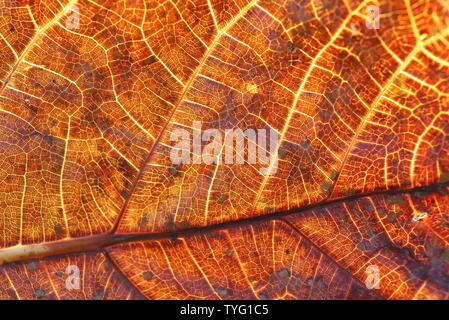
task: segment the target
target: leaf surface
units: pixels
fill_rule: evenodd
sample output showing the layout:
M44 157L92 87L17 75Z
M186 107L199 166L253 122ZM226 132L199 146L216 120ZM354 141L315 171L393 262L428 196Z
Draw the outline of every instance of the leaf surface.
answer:
M367 9L371 1L232 1L210 0L180 1L46 1L4 0L0 2L0 224L0 281L5 284L1 298L124 298L261 299L448 298L448 261L449 99L449 7L444 1L424 0L379 1L380 29L367 29ZM281 140L268 167L278 166L275 175L259 175L260 164L189 164L174 166L169 155L175 144L169 136L178 129L192 130L195 120L205 129L217 129L224 135L226 129L275 129ZM64 281L53 274L73 261L83 270L83 288L78 292L65 291ZM366 290L366 266L378 265L382 281L379 290ZM80 20L76 29L67 25L78 11Z

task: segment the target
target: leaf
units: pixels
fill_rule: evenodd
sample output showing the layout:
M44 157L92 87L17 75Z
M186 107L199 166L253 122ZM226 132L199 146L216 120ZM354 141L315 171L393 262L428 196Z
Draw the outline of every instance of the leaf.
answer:
M447 299L449 287L448 275L449 265L443 262L443 253L447 250L448 228L440 225L440 217L449 209L447 187L418 198L408 192L391 195L378 194L345 201L338 201L327 205L285 215L279 215L267 220L202 232L187 232L179 240L144 241L118 244L107 248L108 253L121 269L144 295L150 298L203 299L375 299L383 298L396 299ZM382 276L379 290L372 292L365 287L366 271L368 266L377 266ZM431 207L434 202L444 203L440 208L428 213L428 218L422 222L415 222L413 218L416 207ZM388 204L394 196L404 201L401 205ZM144 272L150 272L153 276L149 281L142 281Z
M356 299L447 299L449 290L448 249L449 97L449 8L444 1L379 1L380 29L368 28L368 1L222 1L218 0L172 1L49 1L5 0L0 2L0 80L0 231L0 297L6 299L118 299L122 298L177 299ZM169 155L175 146L169 135L179 129L192 129L197 121L204 129L273 129L279 133L280 143L269 166L279 163L274 175L260 175L261 164L192 163L174 166ZM79 267L82 288L69 291L66 281L70 275L57 273L72 265ZM367 267L377 266L380 277L379 288L367 289Z
M0 278L1 287L0 290L0 297L3 299L63 299L67 300L76 299L100 300L107 299L141 299L143 298L128 282L120 273L114 269L107 257L100 253L88 253L63 257L50 258L40 261L23 262L16 264L11 264L3 268ZM67 279L73 274L68 267L70 266L77 266L80 270L81 277L79 281L79 287L83 290L76 290L76 285L72 290L67 285Z

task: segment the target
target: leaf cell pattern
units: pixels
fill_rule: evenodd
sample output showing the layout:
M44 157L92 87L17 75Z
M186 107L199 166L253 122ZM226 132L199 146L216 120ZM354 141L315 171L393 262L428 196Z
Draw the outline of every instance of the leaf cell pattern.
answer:
M448 299L449 288L449 6L445 0L133 0L0 0L0 299ZM271 129L279 134L280 143L274 156L279 168L274 175L259 175L260 164L185 164L174 167L169 157L175 143L169 137L177 129L192 130L194 121L201 121L203 129ZM67 290L65 269L72 264L80 268L80 290ZM370 291L365 284L367 266L379 267L380 287ZM379 28L368 28L370 5L379 7Z

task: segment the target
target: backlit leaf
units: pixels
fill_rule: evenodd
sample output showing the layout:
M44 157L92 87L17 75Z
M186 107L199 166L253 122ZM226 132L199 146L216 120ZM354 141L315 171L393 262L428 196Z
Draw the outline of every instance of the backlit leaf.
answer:
M447 299L449 294L449 5L443 0L344 0L194 0L190 1L128 0L0 0L0 299L14 299ZM178 130L192 131L198 122L202 130L215 129L224 136L227 129L269 129L277 131L280 141L268 164L235 162L174 164L170 156L176 145L170 136ZM80 268L80 289L67 289L68 266ZM380 279L378 288L369 288L369 266L377 268ZM369 13L373 5L380 11L378 29ZM272 175L259 174L264 167L277 168ZM249 146L243 151L246 160L251 152Z

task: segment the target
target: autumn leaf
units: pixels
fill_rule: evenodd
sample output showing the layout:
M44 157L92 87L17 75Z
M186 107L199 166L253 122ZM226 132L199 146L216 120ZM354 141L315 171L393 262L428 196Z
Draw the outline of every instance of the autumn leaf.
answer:
M448 299L449 291L449 6L445 1L425 0L336 1L284 0L100 1L0 0L0 299ZM277 133L280 143L270 151L269 163L203 162L174 163L171 154L177 147L171 136L180 130L194 132L197 125L225 136L228 130L270 130ZM248 144L241 157L248 160L252 152ZM262 168L277 169L268 174L260 174Z

